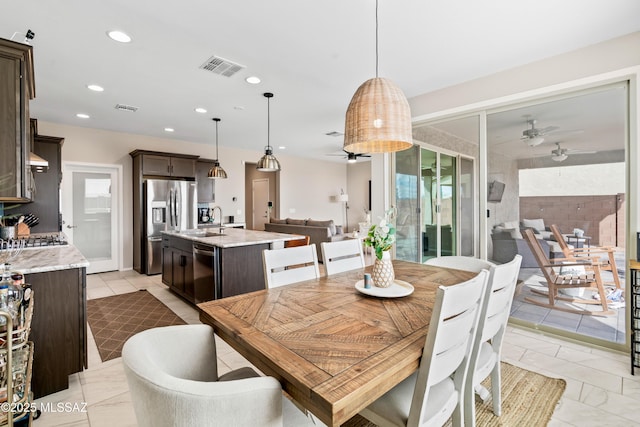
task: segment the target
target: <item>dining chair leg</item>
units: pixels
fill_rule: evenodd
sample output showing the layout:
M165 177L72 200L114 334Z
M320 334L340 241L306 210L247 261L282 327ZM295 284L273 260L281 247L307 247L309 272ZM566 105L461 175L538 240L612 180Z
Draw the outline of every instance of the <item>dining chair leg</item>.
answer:
M493 410L495 416L501 416L501 372L500 361L498 360L495 365L491 373L491 386Z
M609 256L609 267L611 268L611 272L613 276L614 284L615 282L616 289L621 289L621 284L619 276L615 259L614 253L613 251L609 251L608 258Z

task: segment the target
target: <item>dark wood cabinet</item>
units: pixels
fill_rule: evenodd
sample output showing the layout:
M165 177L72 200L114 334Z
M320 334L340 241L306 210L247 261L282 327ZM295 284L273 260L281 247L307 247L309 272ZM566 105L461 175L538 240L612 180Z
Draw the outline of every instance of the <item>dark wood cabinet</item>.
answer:
M83 370L87 365L86 268L81 268L26 274L24 279L33 287L35 303L30 336L34 344L34 352L32 386L34 397L38 398L68 388L69 375Z
M271 247L268 243L243 246L223 248L220 252L220 262L219 266L220 272L220 298L228 297L264 289L265 287L262 252Z
M32 177L30 168L27 164L30 146L29 100L35 98L35 88L33 68L33 55L31 46L0 38L0 183L0 202L9 201L25 202L31 200Z
M162 252L163 252L162 259L163 263L162 268L162 281L172 290L189 301L193 301L194 297L193 253L192 252L192 245L189 240L174 238L165 236L163 239Z
M143 175L152 176L178 177L183 178L195 178L196 174L196 156L181 157L176 155L166 154L155 154L141 153L141 167Z
M214 164L214 160L200 159L196 163L196 175L197 187L198 203L210 203L215 202L215 179L208 178L208 173Z

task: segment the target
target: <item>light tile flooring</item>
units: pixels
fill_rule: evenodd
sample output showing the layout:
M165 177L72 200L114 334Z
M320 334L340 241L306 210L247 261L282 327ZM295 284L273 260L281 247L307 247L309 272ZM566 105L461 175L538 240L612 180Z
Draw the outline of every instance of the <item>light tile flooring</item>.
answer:
M547 302L547 297L531 292L531 289L547 290L546 282L539 268L522 268L518 278L524 282L524 286L519 287L512 306L511 316L538 325L542 325L619 344L624 344L626 339L626 327L627 315L624 304L617 303L609 304L609 308L616 313L611 316L596 316L576 314L548 308L526 302L523 298L528 297ZM570 308L594 311L603 310L599 304L581 304L558 302L558 305L564 305ZM613 283L613 277L611 272L603 271L602 276L605 283ZM620 271L620 276L623 288L625 286L624 271ZM585 292L585 298L591 298L591 291ZM624 259L620 259L619 265L624 265ZM606 286L613 290L615 286Z
M587 346L516 327L508 327L503 350L503 359L510 363L548 376L565 378L567 382L567 388L550 422L549 426L640 426L639 408L640 404L640 371L636 377L630 375L629 359L627 355ZM35 427L60 426L124 427L137 425L120 357L102 364L91 334L89 334L89 369L71 376L69 389L39 399L37 403L65 404L72 409L79 408L86 401L88 411L45 411L34 423ZM116 294L131 292L145 288L168 306L188 323L198 323L197 311L176 297L161 283L160 276L146 277L130 271L91 275L87 277L88 298L98 298ZM241 356L220 340L218 344L219 368L221 373L249 364Z

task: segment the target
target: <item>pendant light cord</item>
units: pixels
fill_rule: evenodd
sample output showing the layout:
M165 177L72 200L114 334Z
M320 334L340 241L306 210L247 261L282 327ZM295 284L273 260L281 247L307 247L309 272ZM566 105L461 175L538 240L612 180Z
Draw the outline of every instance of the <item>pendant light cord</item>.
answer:
M378 78L378 0L376 0L375 17L375 28L376 32L375 39L375 45L376 49L375 58L376 78Z
M267 97L268 107L268 116L267 114L268 120L268 128L267 137L268 143L267 148L270 149L270 99L271 98Z
M218 153L218 121L216 121L216 159L218 159L219 158Z

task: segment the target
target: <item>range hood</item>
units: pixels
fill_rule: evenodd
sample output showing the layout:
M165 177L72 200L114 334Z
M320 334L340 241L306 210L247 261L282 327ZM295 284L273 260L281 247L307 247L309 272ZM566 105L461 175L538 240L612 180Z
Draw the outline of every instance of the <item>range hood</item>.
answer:
M30 151L28 160L27 165L31 166L31 169L36 172L46 172L49 167L48 161L44 159L36 154Z

